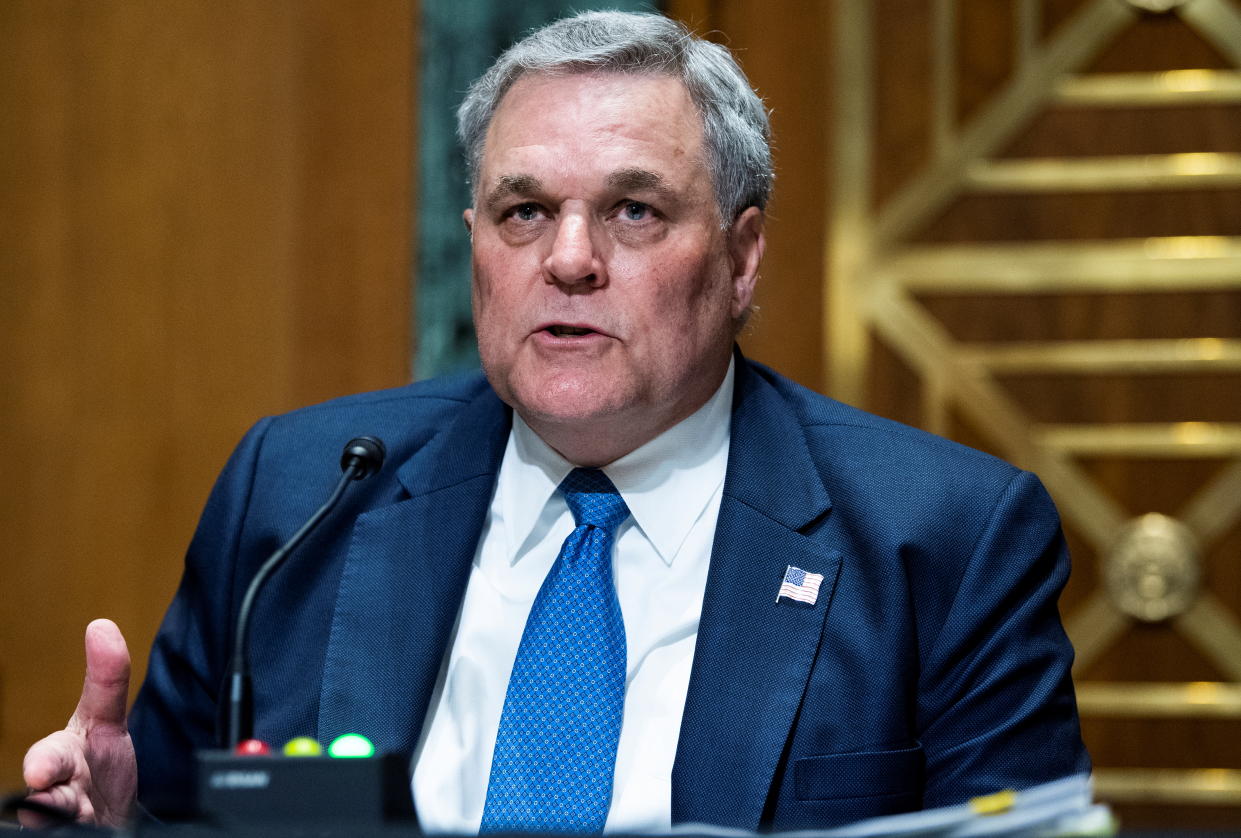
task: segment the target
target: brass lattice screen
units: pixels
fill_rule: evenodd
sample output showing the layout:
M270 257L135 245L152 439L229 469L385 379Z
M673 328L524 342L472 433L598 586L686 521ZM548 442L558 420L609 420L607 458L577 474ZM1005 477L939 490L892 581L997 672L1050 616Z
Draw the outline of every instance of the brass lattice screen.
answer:
M874 185L888 153L876 130L880 68L904 57L882 51L892 3L837 2L834 189L828 248L825 356L834 396L883 409L876 369L893 356L916 384L916 422L933 431L978 442L1041 476L1058 503L1075 549L1075 575L1064 616L1078 655L1075 673L1100 796L1121 805L1202 807L1221 813L1241 804L1241 764L1207 764L1209 749L1193 754L1195 722L1210 722L1241 751L1241 534L1241 377L1241 234L1241 157L1241 8L1227 0L1088 0L1074 4L1019 0L1008 3L932 0L925 7L928 77L921 163L879 196ZM1189 124L1206 110L1218 131L1200 131L1202 146L1159 144L1144 152L1140 129L1116 140L1117 153L1074 147L1070 136L1036 126L1051 111L1065 124L1084 115L1122 115L1140 127L1145 113ZM1011 47L1008 73L962 113L963 16L993 7ZM1140 720L1153 737L1185 737L1185 749L1160 764L1138 764L1111 744L1126 734L1103 731L1108 720ZM1192 650L1199 678L1152 659L1112 667L1108 656L1128 655L1145 642ZM1198 43L1205 67L1153 60L1144 44L1157 43L1163 32ZM1070 237L1048 235L1049 223L1021 222L1042 207L1080 214ZM1014 326L987 334L968 321L1007 311ZM1108 321L1119 300L1126 311L1153 311L1120 326ZM1102 405L1076 404L1108 392L1139 395ZM1076 321L1059 329L1032 322L1038 313ZM1157 202L1169 208L1162 226L1140 210ZM1104 224L1090 209L1102 207L1118 219ZM1160 319L1160 309L1203 312ZM997 234L988 215L1010 220ZM973 236L970 218L989 228Z

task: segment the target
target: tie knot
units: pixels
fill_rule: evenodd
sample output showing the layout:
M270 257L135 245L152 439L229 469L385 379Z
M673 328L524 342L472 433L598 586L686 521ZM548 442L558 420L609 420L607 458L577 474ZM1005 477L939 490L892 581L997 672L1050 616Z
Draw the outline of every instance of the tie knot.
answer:
M559 487L574 518L576 526L590 525L611 532L630 515L630 511L611 480L599 469L576 468L562 482Z

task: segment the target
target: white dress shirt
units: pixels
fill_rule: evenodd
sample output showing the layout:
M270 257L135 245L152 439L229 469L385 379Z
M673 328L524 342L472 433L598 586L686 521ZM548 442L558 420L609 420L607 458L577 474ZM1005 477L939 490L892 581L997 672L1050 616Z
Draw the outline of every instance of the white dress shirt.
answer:
M625 705L616 762L612 800L605 832L661 832L671 825L671 778L728 457L734 371L731 362L724 382L708 402L694 414L645 445L604 468L633 515L617 529L613 559L615 580L626 631L627 669ZM434 691L415 758L412 786L420 824L426 832L472 834L480 828L494 747L508 682L529 609L566 536L575 528L572 516L556 488L573 467L515 416L451 645Z

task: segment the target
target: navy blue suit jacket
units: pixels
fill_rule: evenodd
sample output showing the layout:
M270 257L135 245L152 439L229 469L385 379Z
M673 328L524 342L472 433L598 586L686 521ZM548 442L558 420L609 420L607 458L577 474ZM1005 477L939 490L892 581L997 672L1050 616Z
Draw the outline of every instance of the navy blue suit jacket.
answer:
M1022 787L1087 769L1069 673L1072 655L1055 603L1068 575L1068 560L1054 507L1035 477L987 455L828 400L738 356L731 450L673 776L673 819L756 829L818 828L873 815L948 804L1005 787ZM216 745L221 691L238 601L258 565L318 507L338 478L337 454L348 439L364 432L386 440L389 456L380 474L355 486L333 518L274 576L252 619L257 736L278 743L298 734L328 740L345 731L362 732L387 751L413 752L461 600L509 431L512 414L479 375L345 398L259 422L241 443L215 486L188 554L184 579L154 645L147 678L129 721L139 757L141 797L159 810L187 794L193 750ZM788 564L825 576L816 605L776 601L776 591Z

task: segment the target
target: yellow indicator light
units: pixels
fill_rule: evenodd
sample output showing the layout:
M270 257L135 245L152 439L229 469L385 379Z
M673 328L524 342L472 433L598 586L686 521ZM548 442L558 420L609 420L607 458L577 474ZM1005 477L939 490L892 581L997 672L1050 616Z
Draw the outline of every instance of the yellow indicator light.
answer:
M328 746L328 752L331 757L338 758L364 758L373 756L375 752L373 744L362 735L349 733L339 736Z
M1002 813L1010 810L1016 801L1017 794L1014 790L1008 789L989 795L977 797L970 800L970 808L979 815L992 815Z
M322 749L319 743L315 740L309 737L297 737L288 741L283 747L282 751L284 755L295 757L309 757L320 756L322 753Z

